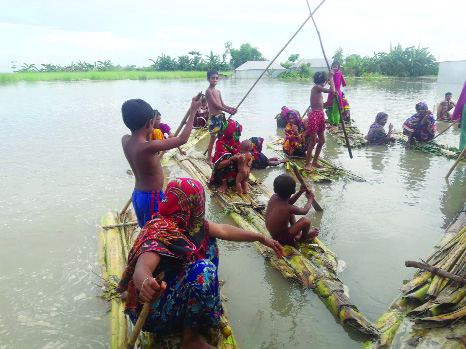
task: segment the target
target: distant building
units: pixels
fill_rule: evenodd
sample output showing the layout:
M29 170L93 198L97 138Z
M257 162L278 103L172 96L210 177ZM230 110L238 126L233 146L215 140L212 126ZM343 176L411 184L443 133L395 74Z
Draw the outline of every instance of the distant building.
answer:
M463 84L466 80L466 60L462 60L458 61L448 61L440 62L439 67L439 71L437 81L440 83Z
M242 79L257 79L267 67L270 63L270 61L247 61L247 62L235 69L235 78ZM282 72L287 70L278 64L274 63L268 68L266 73L264 74L262 78L276 77Z
M289 68L292 73L297 73L298 69L301 64L306 64L310 63L311 65L311 73L313 74L319 71L324 71L328 72L327 64L326 63L325 59L301 59L301 60L297 62Z

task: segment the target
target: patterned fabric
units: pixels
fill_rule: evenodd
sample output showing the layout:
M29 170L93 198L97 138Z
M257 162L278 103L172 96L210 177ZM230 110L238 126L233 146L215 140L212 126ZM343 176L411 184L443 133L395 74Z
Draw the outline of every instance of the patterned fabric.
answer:
M408 135L413 132L413 138L421 142L426 142L430 140L434 137L436 130L435 120L432 114L428 111L428 107L426 103L421 102L416 105L416 109L418 112L406 120L403 125L403 134ZM430 113L426 124L422 125L421 122L424 116L420 114L420 110L424 110Z
M348 101L344 95L343 93L342 106L343 104L342 115L344 121L351 121L350 116L350 107Z
M226 121L224 112L220 114L216 115L210 115L209 125L208 129L209 133L213 136L217 136L217 135L225 126Z
M138 223L141 228L143 228L147 221L151 220L153 215L158 213L158 207L164 196L163 191L142 191L134 189L132 196L132 201L134 210L137 217Z
M339 124L340 120L340 116L338 108L336 107L329 106L328 108L327 106L327 111L328 121L330 125L336 126Z
M346 83L342 74L340 70L341 68L340 66L336 72L334 72L333 77L335 89L338 93L340 100L340 107L343 111L342 97L341 86L345 87ZM333 98L333 94L329 94L328 96L327 103L328 101L328 106L333 106L333 100L336 100Z
M465 119L462 119L463 111L463 109L466 104L466 80L464 84L464 85L459 97L454 111L451 118L452 121L460 119L458 127L461 127L462 122L466 121Z
M209 114L208 110L203 111L205 112L200 112L200 110L197 110L196 112L195 119L193 125L193 127L197 128L201 128L206 127L207 123L207 120L209 120Z
M252 157L252 165L251 167L255 169L263 169L267 167L268 165L268 158L263 153L262 155L262 150L264 139L259 137L251 137L250 140L252 144L252 149L251 153Z
M307 127L308 134L317 134L325 131L325 115L323 110L316 110L318 111L313 111L309 112L308 123L308 129Z
M381 112L377 114L377 115L374 122L370 127L368 132L365 138L372 144L382 144L386 142L386 137L387 135L384 129L384 126L379 122L387 116L387 114L383 112Z
M142 307L133 279L134 270L139 256L147 252L155 252L162 257L159 264L153 273L154 276L164 270L167 288L160 299L154 303L144 329L152 332L176 327L185 326L196 328L201 325L217 325L221 314L217 275L218 257L218 252L215 239L208 236L208 222L204 220L205 210L205 195L201 184L193 179L183 178L178 178L168 184L164 198L158 207L160 215L147 223L138 236L128 256L128 265L122 276L118 288L119 292L127 291L127 300L125 306L125 312L135 321Z
M283 144L283 149L284 153L290 156L293 155L299 156L303 154L306 150L306 144L300 143L298 136L296 136L292 129L293 124L287 124L287 126L285 129L285 136ZM304 131L304 125L300 125L302 126L298 126L298 131L299 135L302 135Z
M209 184L221 184L223 180L231 181L235 179L238 172L236 162L232 162L226 167L220 169L218 168L221 162L228 159L234 155L240 152L240 144L239 140L242 130L242 126L237 122L231 119L226 121L221 132L222 136L217 141L215 145L215 153L213 158L214 166L210 182Z
M163 133L160 129L154 129L149 138L149 140L164 140L165 138L164 134Z

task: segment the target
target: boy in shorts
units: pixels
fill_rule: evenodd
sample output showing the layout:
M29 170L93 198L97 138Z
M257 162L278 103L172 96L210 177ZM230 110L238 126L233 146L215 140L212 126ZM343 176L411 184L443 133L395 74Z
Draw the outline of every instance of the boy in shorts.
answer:
M291 176L283 174L275 178L273 185L275 194L271 196L266 210L265 219L266 226L272 237L282 245L288 245L295 246L296 240L301 241L309 241L318 236L319 232L318 228L311 229L311 222L309 218L303 217L296 221L295 215L304 215L309 212L314 196L313 192L309 189L301 186L299 190L296 194L296 182ZM304 192L307 202L304 208L299 208L293 205Z
M207 164L213 166L212 157L212 152L214 143L218 133L222 128L225 121L225 114L222 112L226 112L233 115L237 112L236 108L228 107L230 106L225 105L222 99L220 91L215 88L218 82L218 72L214 70L207 71L207 79L210 85L206 91L206 97L210 116L210 120L208 128L211 137L209 143L207 153Z
M319 168L324 167L318 161L321 150L325 142L325 138L324 134L325 128L325 116L324 109L325 105L323 101L323 97L322 93L335 93L335 88L333 78L333 71L331 68L328 75L324 72L317 72L314 76L314 82L316 85L312 88L310 97L311 109L308 115L308 120L306 134L310 137L310 141L306 156L306 162L304 169L311 171L312 167ZM310 161L314 147L317 142L317 146L312 163L310 165ZM328 89L324 87L327 83L328 81L331 87Z
M140 99L132 99L123 103L122 108L122 114L124 123L131 131L131 135L126 135L122 137L122 144L124 153L135 176L135 188L132 195L132 202L138 221L140 228L144 227L145 223L150 220L153 214L158 212L158 204L162 200L164 195L162 190L164 182L163 172L160 160L158 156L158 152L167 150L178 147L187 142L191 132L195 113L201 102L194 97L192 101L189 118L186 125L178 137L174 137L161 140L147 140L153 131L155 113L151 106L146 102Z

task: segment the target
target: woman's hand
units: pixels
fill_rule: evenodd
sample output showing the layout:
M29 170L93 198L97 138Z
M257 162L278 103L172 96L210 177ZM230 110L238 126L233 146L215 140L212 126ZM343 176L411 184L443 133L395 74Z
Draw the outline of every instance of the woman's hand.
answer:
M146 302L153 303L161 297L167 286L163 280L161 284L157 283L156 279L152 277L147 277L143 282L140 291L139 295L140 299Z
M278 258L282 258L284 255L284 253L283 248L279 242L270 238L265 237L265 239L260 241L262 244L274 250Z

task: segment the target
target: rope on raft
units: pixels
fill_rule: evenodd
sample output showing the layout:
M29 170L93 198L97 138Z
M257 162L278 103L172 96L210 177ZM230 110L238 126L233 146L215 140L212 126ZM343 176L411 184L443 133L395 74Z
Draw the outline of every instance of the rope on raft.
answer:
M310 14L294 34L285 45L278 53L264 70L245 95L239 103L236 108L237 110L255 86L265 73L278 57L284 50L308 21L312 16L320 7L325 1L326 0L322 0L320 4L318 5L314 11L310 13ZM230 119L232 115L230 115L228 119L229 120Z
M341 125L342 125L342 128L348 148L349 155L352 160L353 157L350 144L346 130L345 124L343 119L342 117L340 105L340 98L338 94L337 97L337 107L339 112ZM311 10L308 0L306 0L307 5L310 13L310 17L311 17L319 39L324 58L326 62L328 68L330 71L330 66L327 59L320 34L315 21L313 17L313 13Z

